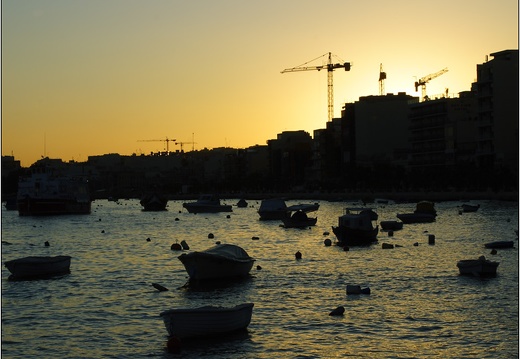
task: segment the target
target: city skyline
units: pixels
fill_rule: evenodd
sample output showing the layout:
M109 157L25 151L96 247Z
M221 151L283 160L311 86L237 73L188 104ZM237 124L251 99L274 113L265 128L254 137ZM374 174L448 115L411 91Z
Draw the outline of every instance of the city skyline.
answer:
M167 138L184 144L184 150L223 147L245 148L264 144L281 132L303 130L308 132L325 127L327 119L327 75L325 70L281 75L283 69L298 66L329 52L352 64L351 71L334 70L334 117L339 117L342 104L357 101L361 96L378 95L379 65L386 72L385 93L403 92L420 97L413 84L417 79L445 68L450 70L427 84L427 95L468 91L476 77L476 65L485 62L486 56L501 50L518 48L518 5L516 1L502 1L498 4L481 1L437 2L435 6L403 0L391 4L375 1L353 4L330 0L318 7L312 2L265 2L261 4L249 4L236 1L185 3L179 1L143 3L139 1L71 2L55 0L18 2L2 1L2 155L13 155L26 167L44 155L65 160L85 161L91 156L112 153L127 154L166 151ZM170 151L181 150L180 144L169 142ZM158 142L140 142L153 139Z

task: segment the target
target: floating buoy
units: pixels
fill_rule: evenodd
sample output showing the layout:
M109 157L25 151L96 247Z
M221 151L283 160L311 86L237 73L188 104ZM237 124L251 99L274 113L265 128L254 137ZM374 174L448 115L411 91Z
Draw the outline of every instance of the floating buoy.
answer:
M176 354L180 353L181 349L181 343L179 339L175 337L172 337L168 339L167 344L167 348L170 353L174 353Z
M295 254L295 258L298 260L300 260L302 257L302 255L300 251L297 251Z
M214 237L213 233L209 233L208 236L209 239L215 238Z
M496 249L492 249L492 252L491 250L490 254L494 255L498 254L497 253Z
M168 289L161 285L157 283L152 283L152 286L158 290L161 291L168 291Z
M257 265L256 269L258 270L262 270L262 267L259 265Z
M176 216L175 221L179 221L179 218L177 217Z
M182 250L182 248L180 244L179 243L175 243L171 245L171 250Z
M326 231L322 234L325 236L329 235L329 233L330 232Z
M324 240L324 245L327 246L331 246L332 243L330 239L329 240L328 238Z
M226 218L230 218L230 215L227 215Z
M431 234L429 235L428 236L428 243L431 245L435 244L435 235Z
M220 245L221 243L221 241L216 241L215 243L216 245Z
M47 241L43 244L47 247L50 246L49 242Z
M329 316L342 316L344 314L345 310L346 309L342 306L338 306L338 307L329 313Z
M189 247L186 241L184 240L182 240L180 244L181 244L182 248L183 249L185 250L189 250Z
M252 240L259 240L259 237L255 236L254 237L253 235Z
M393 244L383 243L382 245L382 249L393 249L394 247L394 245Z
M394 233L391 229L389 232L388 230L388 236L391 237L395 234Z
M102 229L101 233L105 233L104 229L103 231Z
M419 244L420 243L416 242L412 245L415 246L419 246Z
M145 240L148 242L152 241L151 240L149 237Z

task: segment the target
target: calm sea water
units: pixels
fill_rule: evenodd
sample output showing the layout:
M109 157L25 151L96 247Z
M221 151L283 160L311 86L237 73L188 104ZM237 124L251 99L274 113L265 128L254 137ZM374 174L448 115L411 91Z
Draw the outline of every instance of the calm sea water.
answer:
M58 279L14 282L8 281L9 272L2 266L2 358L346 358L515 358L519 356L518 247L518 202L479 201L479 212L459 214L460 201L436 203L438 214L436 223L406 225L392 237L380 231L379 243L367 248L352 248L347 252L336 246L324 246L325 238L335 239L331 229L346 206L357 206L361 203L320 201L317 226L307 229L283 229L278 222L258 221L259 201L249 201L249 208L234 208L232 213L190 214L183 210L181 201L170 201L166 212L142 212L138 200L123 200L118 203L99 200L94 202L92 215L37 218L19 217L16 211L2 210L2 262L30 255L72 255L71 273ZM183 346L181 354L169 354L165 348L167 333L159 313L167 309L208 305L234 305L243 302L255 302L253 317L247 333L218 339L199 340ZM188 276L170 244L186 240L192 250L205 250L217 241L239 245L257 260L250 279L228 285L202 288L183 288ZM461 259L477 258L482 255L500 262L497 277L486 279L459 276L456 262ZM396 213L411 212L415 204L373 204L381 220L394 220ZM497 240L515 240L515 249L500 250L493 256L483 243ZM371 295L346 295L347 283L371 288ZM345 306L344 317L328 316L338 306ZM150 285L155 282L170 289L160 293ZM382 249L382 242L402 245L393 249ZM428 245L428 234L435 234L435 245ZM302 252L302 260L296 261L294 253ZM288 201L293 204L310 201ZM238 200L226 200L233 205Z

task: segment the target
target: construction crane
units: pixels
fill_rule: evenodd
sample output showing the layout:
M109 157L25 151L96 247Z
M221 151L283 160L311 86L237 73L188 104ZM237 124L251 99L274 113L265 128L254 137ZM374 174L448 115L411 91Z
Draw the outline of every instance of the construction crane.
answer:
M196 144L196 142L176 142L175 145L180 145L181 151L182 153L183 149L183 145L188 144L192 144L192 151L194 151L194 144Z
M386 78L386 72L383 72L383 67L381 62L380 66L379 81L379 95L382 96L384 95L385 90L384 85L384 81Z
M422 89L422 96L421 96L423 100L428 100L428 98L426 94L426 83L435 78L440 76L448 71L448 67L443 69L437 72L426 76L422 78L415 82L415 91L417 92L420 85Z
M351 62L335 63L332 62L332 56L331 52L329 52L315 59L309 61L299 66L285 69L280 73L305 71L316 70L318 71L326 69L328 74L328 121L331 121L333 117L333 70L340 68L344 68L346 72L351 70ZM319 66L305 66L308 64L320 58L327 56L328 54L328 61L326 64Z
M177 140L175 139L170 139L167 137L164 139L160 139L154 140L156 139L146 140L138 140L138 142L165 142L166 144L166 152L169 153L170 153L169 148L169 142L174 142Z

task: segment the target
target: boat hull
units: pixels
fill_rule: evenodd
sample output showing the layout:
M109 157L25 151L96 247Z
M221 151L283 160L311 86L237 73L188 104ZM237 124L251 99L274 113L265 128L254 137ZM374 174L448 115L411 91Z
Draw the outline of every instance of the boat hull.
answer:
M254 263L254 259L234 260L219 256L206 254L202 252L193 252L188 254L184 254L178 257L184 266L191 280L223 279L237 277L244 277L248 275Z
M251 321L253 307L254 303L245 303L229 308L209 306L191 309L186 308L178 309L173 309L160 313L165 325L167 331L170 336L182 339L220 335L241 330L245 330Z
M514 248L514 241L498 241L494 242L486 243L485 246L486 248L499 249L510 248Z
M36 198L27 197L17 201L17 207L20 216L38 216L53 215L76 214L91 214L91 201L87 201L81 202L74 199Z
M283 218L282 221L284 225L285 228L306 228L310 226L315 226L317 222L317 218L309 218L305 220L299 220L295 219L288 217L290 218Z
M404 214L398 214L396 215L398 219L400 219L403 223L407 224L416 223L430 223L435 221L436 217L434 214L422 213L406 213Z
M462 260L457 263L457 266L461 275L487 276L496 276L496 272L500 262L494 262L487 260L476 259L478 260Z
M40 257L36 256L31 256L5 262L6 267L13 275L9 278L13 280L20 279L29 279L44 278L62 274L70 273L70 268L71 256Z
M333 225L332 229L338 240L338 244L342 246L346 245L349 246L358 246L369 245L377 241L377 236L379 232L379 227L377 226L372 229L355 229L344 226L333 227Z
M183 206L189 213L211 213L228 212L232 212L232 206L230 205L209 205L194 203L184 203Z
M380 223L382 231L383 230L401 230L403 227L403 222L395 221L381 221Z

